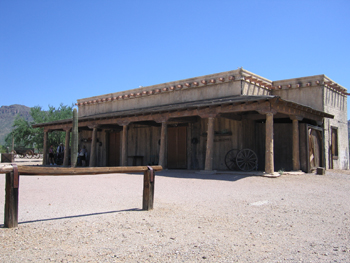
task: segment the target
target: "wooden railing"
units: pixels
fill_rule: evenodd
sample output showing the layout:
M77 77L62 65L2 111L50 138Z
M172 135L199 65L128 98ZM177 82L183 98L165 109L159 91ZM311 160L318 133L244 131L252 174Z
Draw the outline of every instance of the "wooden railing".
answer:
M153 209L154 195L155 171L162 171L162 166L141 166L119 167L92 167L84 168L56 167L32 166L18 166L14 164L0 167L0 173L6 173L5 201L4 226L9 228L18 227L18 199L19 179L20 175L52 176L58 176L91 175L99 174L120 173L135 173L142 172L144 173L143 196L143 201L142 210L149 210Z

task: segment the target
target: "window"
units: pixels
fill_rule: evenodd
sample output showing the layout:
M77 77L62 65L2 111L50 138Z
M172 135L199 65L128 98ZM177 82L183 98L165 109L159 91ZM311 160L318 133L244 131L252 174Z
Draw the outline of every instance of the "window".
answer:
M338 128L336 127L331 127L331 152L333 159L338 159Z

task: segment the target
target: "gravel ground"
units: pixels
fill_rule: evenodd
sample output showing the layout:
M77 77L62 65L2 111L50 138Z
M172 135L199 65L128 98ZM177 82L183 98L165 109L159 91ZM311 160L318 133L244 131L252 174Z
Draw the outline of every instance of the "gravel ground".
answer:
M269 178L258 176L246 176L235 173L208 175L197 174L193 171L158 171L156 178L154 211L142 211L142 194L143 174L118 174L83 176L65 176L55 177L21 176L19 193L19 227L14 229L5 228L0 220L0 262L199 262L350 262L350 171L327 171L325 176L312 174L294 175L283 175L278 178ZM0 188L0 204L4 204L4 187ZM4 185L6 176L0 175L0 185ZM1 209L0 218L5 217Z

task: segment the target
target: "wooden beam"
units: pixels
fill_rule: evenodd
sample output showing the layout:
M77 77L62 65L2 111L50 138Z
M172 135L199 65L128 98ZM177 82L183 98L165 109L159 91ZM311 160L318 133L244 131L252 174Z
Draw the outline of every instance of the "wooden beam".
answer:
M43 160L42 164L45 165L47 164L47 158L48 144L47 146L48 138L48 132L44 130L44 137L43 141L44 139L43 146Z
M213 163L214 145L214 127L215 117L209 117L208 119L207 138L206 154L205 165L205 170L207 171L211 171L212 169Z
M89 120L85 120L79 122L79 127L84 127L89 126L94 123L101 125L115 125L124 126L124 125L132 122L159 121L159 119L165 118L170 119L199 116L203 117L214 116L217 114L246 112L251 111L268 111L273 109L280 113L289 115L292 114L301 115L305 118L319 120L323 120L319 112L300 106L296 108L297 104L279 100L277 99L261 99L256 101L238 102L231 102L231 104L227 103L222 105L216 105L212 106L204 105L190 106L186 108L177 109L169 106L162 111L157 111L145 113L141 112L137 113L138 115L133 114L121 116L109 116L101 118ZM66 123L61 125L55 125L45 128L50 130L58 129L62 129L62 125L67 125Z
M266 136L265 143L265 173L268 174L273 174L274 172L274 154L273 147L274 149L273 134L273 114L271 113L267 113L266 116L266 122L265 126L266 130L265 135Z
M292 135L293 140L292 149L293 155L292 159L293 163L293 171L299 171L300 169L300 164L299 141L299 119L297 118L292 118L293 124L293 137Z
M18 166L18 172L22 175L29 175L48 176L73 175L86 175L99 174L122 173L134 173L143 172L149 169L147 166L134 166L102 167L63 167L41 166ZM13 167L11 165L8 165L0 167L0 173L9 173L13 171ZM162 166L151 166L154 171L160 171L163 169Z
M70 135L70 131L71 129L69 128L65 130L66 134L65 135L65 140L64 157L63 166L68 166L69 160L69 145Z
M122 140L121 155L121 163L123 166L127 166L127 154L128 148L127 150L128 134L128 126L126 125L123 126L122 136Z
M90 156L89 165L90 167L94 167L95 166L96 158L96 151L97 135L97 126L95 126L94 128L93 126L92 138L91 145Z
M159 165L163 166L164 168L166 156L166 151L167 133L167 122L168 121L164 120L161 125L161 135L160 142L159 159Z

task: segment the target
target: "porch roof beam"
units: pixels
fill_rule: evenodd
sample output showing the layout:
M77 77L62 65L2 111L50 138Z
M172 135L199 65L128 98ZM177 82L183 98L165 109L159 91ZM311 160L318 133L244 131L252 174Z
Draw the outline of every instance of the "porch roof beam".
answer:
M85 117L79 120L79 128L90 126L93 124L104 125L115 125L122 122L131 122L156 121L161 118L173 119L186 117L201 116L215 116L219 114L236 113L242 113L251 111L255 111L259 112L264 111L275 111L278 113L288 115L296 115L305 118L318 121L322 121L324 117L331 118L335 116L312 109L309 107L283 100L278 97L246 101L232 101L228 103L209 105L192 105L189 107L177 109L161 111L156 112L155 110L148 112L143 111L138 114L133 113L128 115L114 116L107 116ZM44 129L48 131L55 130L63 130L72 127L72 125L67 119L62 123L57 122L50 124L41 124L33 125L33 127L44 127Z

